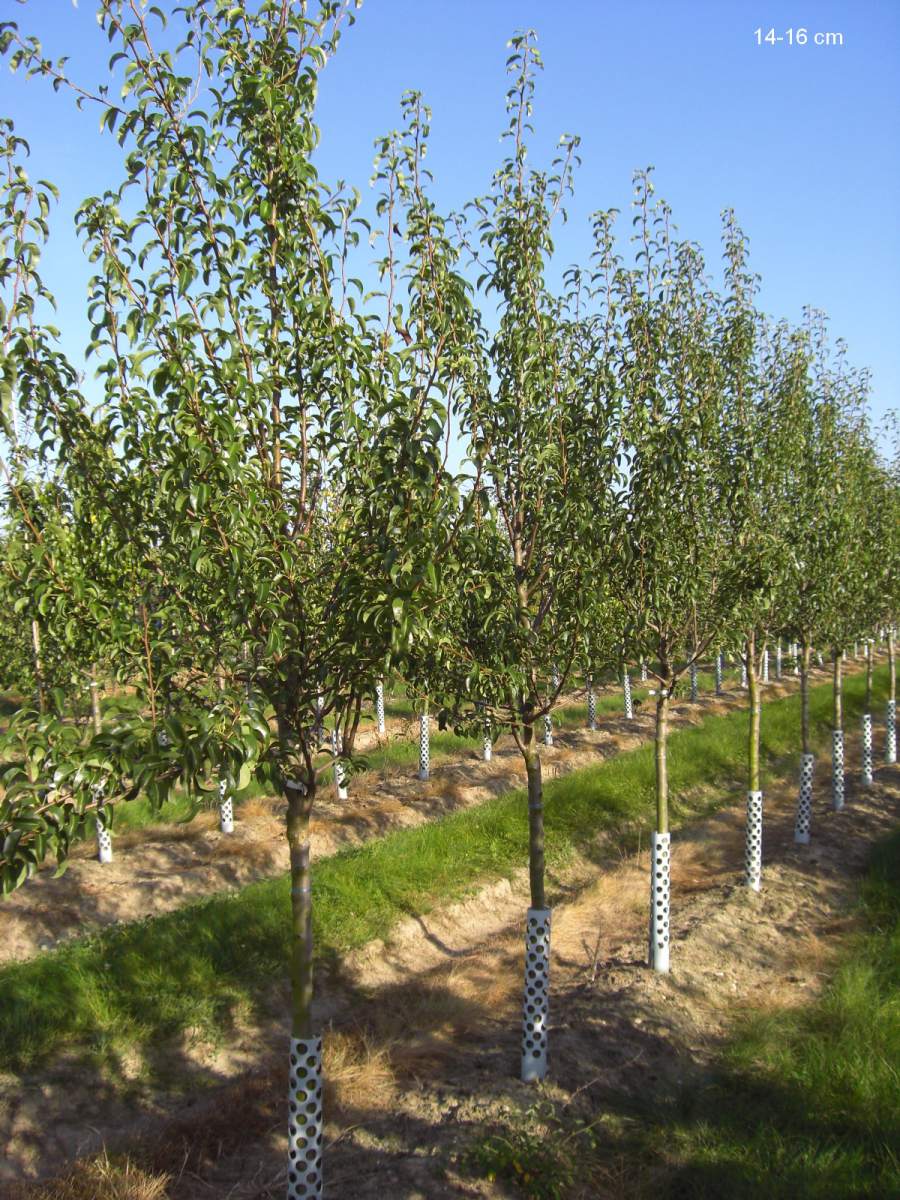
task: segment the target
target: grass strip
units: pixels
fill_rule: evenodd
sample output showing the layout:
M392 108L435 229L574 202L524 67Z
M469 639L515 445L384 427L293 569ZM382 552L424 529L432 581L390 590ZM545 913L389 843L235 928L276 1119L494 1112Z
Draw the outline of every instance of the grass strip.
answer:
M725 1196L732 1200L837 1200L844 1197L900 1197L900 894L900 830L876 848L859 905L866 932L852 937L822 995L810 1005L752 1016L731 1042L714 1085L685 1098L679 1118L656 1127L647 1138L647 1148L665 1146L667 1163L676 1165L665 1188L654 1187L654 1195L712 1200Z
M110 929L0 971L0 1067L21 1071L64 1051L92 1057L117 1077L124 1057L139 1053L148 1064L166 1039L183 1034L212 1041L225 1039L234 1011L265 1013L273 985L285 981L289 936L289 880L286 876L249 885L232 895L216 895L179 911ZM490 880L510 876L527 862L527 820L523 791L516 790L415 829L402 830L316 862L314 871L316 944L319 963L337 965L343 952L386 934L400 918L454 900ZM649 744L546 784L547 863L557 869L575 849L588 847L600 832L616 831L624 843L652 825L654 781L653 745ZM701 787L740 780L743 771L747 714L739 710L672 733L669 741L673 823L717 805L705 799L701 810L687 799ZM763 756L770 772L798 751L799 699L794 696L765 704L763 718ZM811 720L818 740L826 737L831 707L831 687L823 684L811 691ZM862 706L865 679L860 674L846 680L846 721L852 731ZM876 697L886 695L887 670L876 672ZM720 794L717 804L734 798Z

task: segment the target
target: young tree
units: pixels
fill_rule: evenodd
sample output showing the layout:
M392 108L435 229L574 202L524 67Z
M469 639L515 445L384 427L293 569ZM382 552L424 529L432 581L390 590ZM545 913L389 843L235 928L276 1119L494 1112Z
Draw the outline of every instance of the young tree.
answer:
M399 653L423 626L439 625L448 510L463 519L444 468L448 410L463 372L459 325L468 322L468 293L421 188L406 192L408 281L385 326L361 303L345 264L358 236L353 194L324 186L311 159L319 139L314 117L318 76L335 49L348 6L264 0L238 6L197 0L174 13L182 39L176 51L160 10L128 0L102 0L99 19L115 50L111 66L123 74L123 100L103 103L104 122L126 151L122 188L84 203L79 224L97 270L89 303L104 400L93 412L66 386L47 410L47 428L77 455L106 455L103 471L66 470L66 488L101 532L106 555L128 554L129 584L111 594L92 579L92 560L76 552L64 571L44 547L21 585L53 602L65 595L112 654L128 656L144 711L76 747L63 726L22 718L10 736L16 757L6 775L2 831L32 821L32 853L65 853L100 781L110 797L127 798L143 790L158 803L178 781L189 790L209 790L223 768L240 788L254 772L286 797L291 871L291 1056L289 1197L322 1194L320 1044L314 1017L309 821L321 779L334 765L320 725L332 712L349 734L360 684L382 672L386 646ZM7 26L3 40L19 66L66 81L61 65L48 65L38 45ZM47 803L40 800L32 766L39 747L65 766ZM39 370L34 347L22 342L12 353L18 375ZM19 882L23 847L5 843L5 881ZM125 629L120 612L137 598L136 610ZM64 366L43 374L65 384Z
M527 919L522 1078L541 1079L546 1072L550 914L546 896L542 772L536 725L546 718L569 677L586 629L587 591L602 572L610 485L615 475L614 394L603 366L604 318L585 312L594 288L576 271L564 298L553 296L545 277L553 248L551 230L570 185L578 140L564 136L559 157L549 173L525 165L536 72L542 64L532 31L513 37L508 67L512 80L507 96L509 154L495 175L490 195L471 205L475 235L462 234L481 271L479 283L487 299L497 298L497 330L459 408L460 428L476 470L479 516L468 545L459 549L464 572L457 586L470 601L459 630L457 649L442 676L445 703L458 728L510 730L522 757L527 781L531 905Z
M724 612L721 570L723 543L715 449L721 423L721 372L714 339L715 304L704 278L702 261L695 245L674 241L668 205L653 201L653 185L646 171L636 175L636 218L637 266L617 272L616 289L624 324L619 369L624 398L624 483L618 494L617 542L621 557L610 578L632 636L632 655L655 662L658 687L656 710L656 827L651 840L650 963L658 971L668 971L670 847L668 800L667 743L670 699L681 676L705 652L720 628Z
M761 704L760 673L765 677L767 630L775 625L790 582L790 479L794 461L795 422L803 393L798 391L798 372L806 369L786 326L767 328L754 309L756 278L748 271L746 240L730 209L723 214L726 273L726 289L720 334L725 396L721 450L723 517L728 529L729 545L724 572L729 581L734 608L730 619L742 638L749 700L746 854L745 883L754 890L761 888L763 801L760 766Z

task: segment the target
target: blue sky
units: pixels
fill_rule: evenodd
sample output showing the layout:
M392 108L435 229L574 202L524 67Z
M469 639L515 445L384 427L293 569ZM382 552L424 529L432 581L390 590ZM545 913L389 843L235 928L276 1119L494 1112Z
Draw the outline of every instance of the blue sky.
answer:
M614 206L628 213L633 169L653 164L658 192L670 202L681 234L701 243L711 264L719 264L719 211L730 205L750 238L752 267L762 275L761 306L773 315L799 322L804 304L816 304L830 315L832 332L847 339L852 363L872 369L874 414L897 406L900 365L900 6L899 0L753 0L573 0L551 4L528 0L367 0L323 76L319 114L323 135L319 164L324 178L342 177L364 190L370 177L374 138L398 125L400 96L406 88L420 88L433 110L431 160L437 204L448 211L485 190L503 151L506 40L517 28L535 27L545 63L537 94L534 160L547 163L560 133L580 133L582 160L568 224L556 238L560 267L589 254L587 213ZM62 190L44 276L61 301L59 319L69 352L76 356L86 337L83 299L89 270L74 236L72 217L79 200L116 182L119 147L98 132L97 112L76 110L67 97L3 70L0 74L0 113L11 115L32 146L32 174L51 177ZM2 16L39 35L50 55L70 54L72 74L91 84L104 78L109 49L95 22L93 0L0 0ZM807 45L757 45L756 28L808 29ZM815 32L842 33L841 46L815 46Z

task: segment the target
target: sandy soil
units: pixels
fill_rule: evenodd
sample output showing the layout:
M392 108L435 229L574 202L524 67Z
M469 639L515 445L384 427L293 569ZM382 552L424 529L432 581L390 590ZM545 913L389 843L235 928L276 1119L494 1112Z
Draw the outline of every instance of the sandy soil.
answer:
M92 842L76 845L66 874L55 879L49 866L0 904L0 962L23 959L111 924L141 919L176 909L214 893L241 889L249 882L281 873L289 867L282 800L264 799L247 802L237 810L235 834L221 835L216 812L203 812L188 824L157 825L116 835L114 862L103 866L96 861ZM521 756L508 737L495 748L492 763L484 763L478 751L433 762L429 781L420 783L413 768L363 773L351 780L349 800L338 802L330 786L321 790L312 822L312 854L314 859L400 827L416 825L524 784ZM551 779L653 738L653 717L648 704L631 719L600 717L600 729L555 731L553 747L541 748L545 779ZM704 716L744 704L746 693L731 686L720 699L704 693L695 705L682 700L672 707L672 726L701 720ZM389 722L388 737L409 736L414 722ZM796 688L796 681L787 675L781 684L771 684L768 694L775 697ZM583 693L562 698L561 703L583 703ZM367 732L359 749L365 753Z
M577 863L554 880L551 1072L538 1090L518 1082L523 910L528 904L525 878L488 887L468 902L403 922L386 945L367 946L319 984L319 1014L326 1031L326 1167L331 1200L441 1200L445 1197L508 1197L502 1185L472 1178L465 1152L480 1136L503 1127L506 1114L543 1096L593 1118L652 1087L660 1097L701 1082L737 1014L753 1007L802 1003L817 992L836 945L853 922L851 903L871 845L900 821L900 767L878 767L873 788L858 790L856 745L848 753L847 808L836 815L830 808L827 769L816 783L812 846L793 846L794 779L781 781L766 794L764 887L758 896L742 887L744 809L739 804L680 830L673 838L672 971L664 978L646 968L647 855ZM169 1200L266 1200L284 1195L286 1028L276 1019L269 1027L232 1029L227 1051L189 1043L166 1052L173 1087L151 1093L135 1076L133 1093L123 1098L59 1064L55 1072L20 1082L0 1111L0 1143L9 1138L0 1180L48 1175L79 1155L92 1156L103 1146L136 1154ZM630 1195L611 1161L607 1181L590 1192L597 1199ZM86 1161L72 1167L72 1180L90 1170Z

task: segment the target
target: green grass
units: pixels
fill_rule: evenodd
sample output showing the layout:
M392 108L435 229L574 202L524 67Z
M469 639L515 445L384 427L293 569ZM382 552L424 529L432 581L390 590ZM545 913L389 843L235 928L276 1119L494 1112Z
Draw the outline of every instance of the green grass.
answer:
M283 877L251 885L233 895L218 895L173 913L109 930L0 971L0 1068L25 1069L66 1050L102 1061L114 1077L123 1053L141 1052L150 1067L167 1038L190 1030L193 1037L225 1037L235 1008L266 1013L275 983L284 984L288 945L289 881ZM319 966L337 965L343 952L387 933L400 918L458 898L487 881L510 876L527 862L527 824L523 792L515 791L415 829L403 830L317 862L314 873L316 938ZM590 853L600 831L610 831L629 844L640 827L650 828L654 782L653 747L648 745L546 784L547 864L556 871L577 848ZM741 778L747 714L735 712L674 733L669 741L673 823L729 800L726 787ZM795 696L765 705L762 748L769 771L796 754L799 704ZM830 688L822 686L812 691L811 712L815 734L823 740L828 726ZM847 725L860 713L865 680L857 675L846 681ZM716 797L688 803L700 784L722 788ZM875 678L882 695L887 673L882 668Z
M686 1099L683 1115L652 1130L647 1147L666 1145L668 1160L679 1163L666 1189L658 1189L655 1194L685 1200L758 1200L847 1200L854 1197L900 1197L900 830L876 850L860 905L867 932L852 939L821 997L808 1007L766 1013L749 1020L730 1045L714 1085Z

